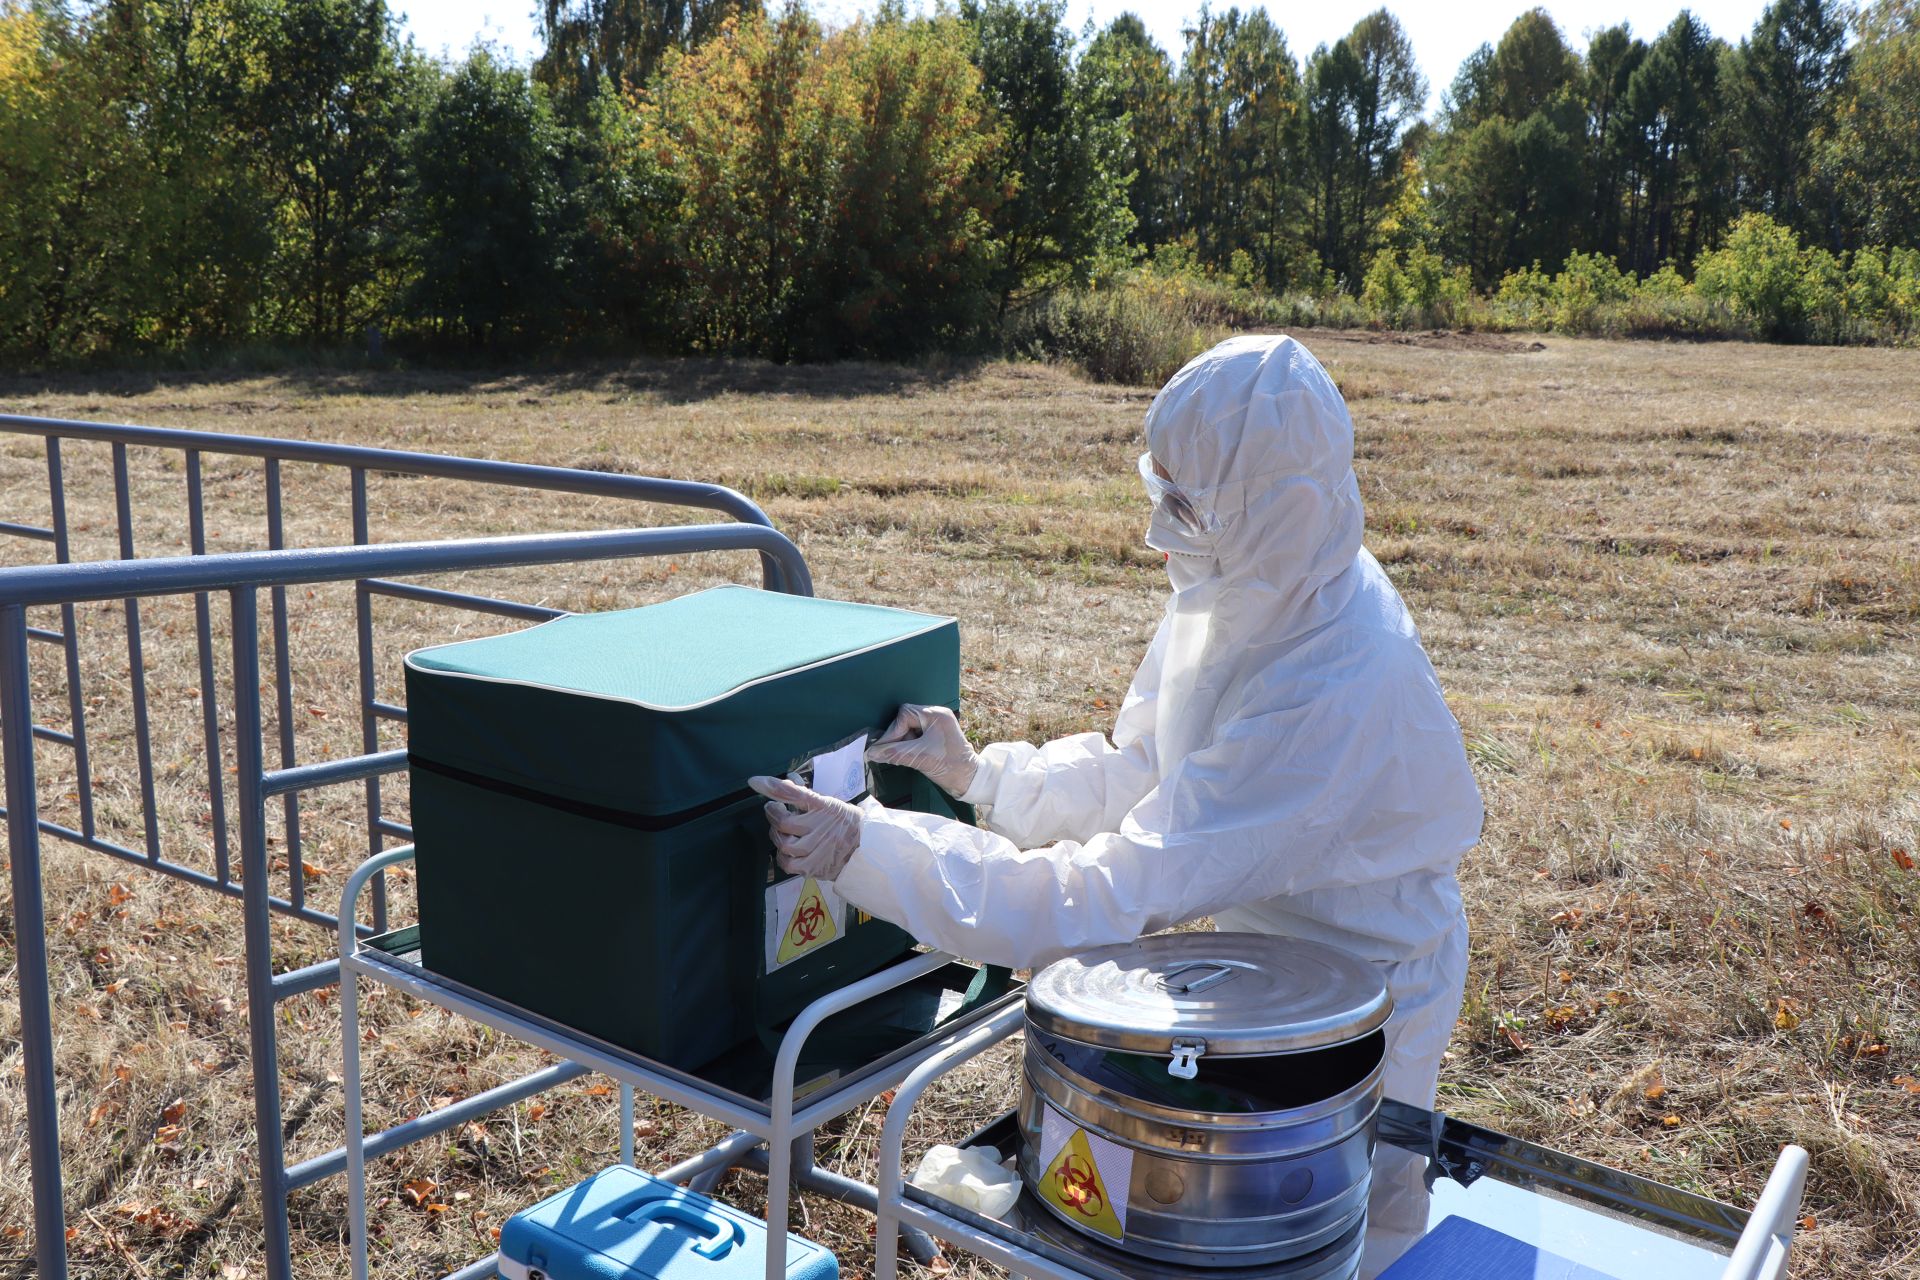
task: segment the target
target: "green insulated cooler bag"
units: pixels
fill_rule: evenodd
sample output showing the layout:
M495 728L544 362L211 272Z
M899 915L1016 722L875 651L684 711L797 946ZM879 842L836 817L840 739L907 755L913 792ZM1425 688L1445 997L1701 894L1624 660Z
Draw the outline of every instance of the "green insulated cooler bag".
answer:
M417 651L406 658L411 786L423 964L446 977L672 1066L694 1068L789 1018L815 998L900 958L913 944L907 933L839 901L829 885L777 871L760 797L746 787L751 775L790 774L850 798L868 784L881 804L970 817L917 772L860 764L862 741L883 731L902 703L958 703L958 628L951 618L727 586L627 612L567 616L522 631Z

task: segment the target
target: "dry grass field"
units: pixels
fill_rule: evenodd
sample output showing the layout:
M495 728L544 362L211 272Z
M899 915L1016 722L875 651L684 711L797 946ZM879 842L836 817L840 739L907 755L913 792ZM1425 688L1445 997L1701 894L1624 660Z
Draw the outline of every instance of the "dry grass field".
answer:
M1409 600L1463 727L1488 803L1486 836L1463 870L1475 940L1469 994L1444 1074L1442 1105L1464 1116L1739 1203L1751 1199L1782 1142L1804 1143L1814 1160L1797 1275L1915 1276L1920 1252L1920 362L1913 352L1326 333L1308 337L1350 398L1372 547ZM1156 620L1163 583L1133 465L1148 395L1033 366L784 368L717 363L639 363L508 374L98 375L0 383L0 407L17 412L343 441L716 480L751 493L807 552L821 593L952 613L964 620L966 719L976 738L1037 737L1107 725ZM54 843L46 854L71 1243L78 1276L260 1275L238 905ZM378 1164L374 1174L377 1275L432 1278L480 1254L512 1210L610 1160L617 1146L613 1100L591 1078ZM389 995L368 1005L371 1120L383 1126L537 1065L538 1056ZM145 613L165 848L202 866L212 862L190 611L176 600ZM644 524L659 513L381 476L372 487L379 539ZM348 593L300 590L290 604L297 735L303 760L358 750ZM138 798L118 608L82 610L102 826L138 840ZM278 1009L291 1154L298 1159L339 1143L337 1001L323 991ZM582 609L636 603L755 571L743 557L470 577L500 594ZM0 1018L0 1269L30 1274L9 912ZM366 848L355 788L316 798L303 813L308 891L325 904ZM179 462L135 450L132 497L142 554L178 553L187 537ZM213 546L265 545L259 464L208 459ZM1009 1049L954 1078L920 1124L927 1142L1010 1104ZM294 1198L297 1270L315 1278L344 1272L341 1180ZM347 542L348 498L342 477L288 467L289 541ZM104 446L68 446L79 555L112 555L111 487ZM497 629L497 621L381 605L383 694L398 697L399 654L412 643ZM37 440L0 439L0 519L45 519L44 467ZM642 1103L641 1162L659 1164L718 1136L715 1126ZM853 1277L869 1268L865 1219L809 1200L807 1229L834 1242ZM822 1161L870 1177L878 1108L820 1135ZM64 748L43 743L37 756L49 814L70 817L79 786ZM45 723L66 726L57 652L39 647L35 702ZM275 927L282 969L325 956L323 931L289 921ZM738 1174L723 1193L751 1206L759 1184Z

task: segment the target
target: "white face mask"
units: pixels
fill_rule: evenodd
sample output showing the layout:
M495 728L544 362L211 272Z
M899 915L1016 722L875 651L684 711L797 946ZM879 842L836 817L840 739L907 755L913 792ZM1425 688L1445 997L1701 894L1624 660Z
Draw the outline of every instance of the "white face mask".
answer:
M1186 524L1175 518L1163 503L1155 503L1145 536L1146 545L1174 557L1196 558L1211 562L1214 554L1213 539L1208 535L1193 532Z
M1205 563L1205 571L1198 565L1188 567L1192 571L1200 571L1202 578L1210 571L1218 522L1205 504L1184 488L1156 473L1151 453L1146 453L1139 459L1139 472L1154 507L1144 541L1148 546L1169 555L1170 575L1175 559L1182 557L1195 558ZM1176 577L1175 589L1182 589L1182 582Z

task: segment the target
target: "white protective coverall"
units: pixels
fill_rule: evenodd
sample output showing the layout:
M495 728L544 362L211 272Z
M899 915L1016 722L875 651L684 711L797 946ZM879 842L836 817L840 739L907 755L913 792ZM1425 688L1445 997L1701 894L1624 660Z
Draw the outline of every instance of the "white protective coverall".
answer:
M1396 1005L1388 1036L1387 1095L1431 1107L1439 1064L1462 1000L1468 937L1454 870L1479 837L1483 807L1454 721L1403 601L1362 543L1362 511L1352 464L1353 424L1325 369L1291 337L1242 336L1191 360L1160 392L1146 417L1149 451L1214 525L1202 536L1173 529L1157 508L1148 543L1167 551L1174 594L1108 738L1092 732L1047 743L987 745L965 799L978 805L987 829L865 804L859 847L834 881L840 896L931 944L982 961L1026 967L1210 914L1218 927L1321 940L1382 964ZM1365 1275L1377 1272L1425 1229L1426 1201L1419 1158L1383 1145L1376 1158Z

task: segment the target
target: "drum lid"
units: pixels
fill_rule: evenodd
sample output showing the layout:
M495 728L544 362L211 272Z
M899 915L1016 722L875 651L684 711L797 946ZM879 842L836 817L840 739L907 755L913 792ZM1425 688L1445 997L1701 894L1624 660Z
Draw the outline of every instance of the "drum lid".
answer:
M1190 932L1160 935L1096 949L1055 962L1033 977L1027 992L1028 1022L1050 1035L1080 1043L1160 1057L1243 1057L1301 1052L1349 1042L1379 1030L1389 1019L1393 1005L1380 968L1331 946L1302 940L1250 933Z

